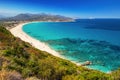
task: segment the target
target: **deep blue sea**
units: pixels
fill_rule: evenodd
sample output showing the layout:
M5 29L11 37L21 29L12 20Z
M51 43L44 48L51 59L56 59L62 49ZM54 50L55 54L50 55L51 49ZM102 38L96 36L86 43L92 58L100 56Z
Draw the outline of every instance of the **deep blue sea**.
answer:
M37 22L24 25L23 30L25 32L32 37L44 42L53 49L57 51L61 55L65 57L67 59L71 61L74 61L78 63L83 63L87 61L91 61L92 63L91 65L87 66L89 68L102 71L103 72L109 72L117 69L120 68L120 19L79 19L74 22Z

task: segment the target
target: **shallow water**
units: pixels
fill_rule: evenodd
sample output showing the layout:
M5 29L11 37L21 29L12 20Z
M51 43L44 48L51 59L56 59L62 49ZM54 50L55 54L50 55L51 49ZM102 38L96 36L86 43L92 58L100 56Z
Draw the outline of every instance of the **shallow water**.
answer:
M120 19L95 19L91 20L87 19L82 19L80 20L76 20L76 22L44 22L32 23L25 25L24 24L23 31L24 31L29 35L48 44L50 47L57 51L68 59L75 62L82 63L86 61L91 61L92 63L92 65L87 66L87 67L105 72L109 72L113 70L115 70L120 67Z

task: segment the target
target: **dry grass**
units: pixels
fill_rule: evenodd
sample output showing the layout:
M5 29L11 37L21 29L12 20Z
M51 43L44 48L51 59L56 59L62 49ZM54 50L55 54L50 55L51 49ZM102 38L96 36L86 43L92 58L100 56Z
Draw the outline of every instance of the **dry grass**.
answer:
M31 77L24 80L42 80L35 77Z
M4 70L0 71L0 80L23 80L22 76L17 72L15 71L9 71Z

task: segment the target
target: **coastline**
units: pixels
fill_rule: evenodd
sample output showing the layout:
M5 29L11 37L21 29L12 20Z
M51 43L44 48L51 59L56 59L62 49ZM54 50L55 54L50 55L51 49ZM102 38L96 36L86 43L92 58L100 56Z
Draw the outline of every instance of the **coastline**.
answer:
M55 56L60 57L61 57L57 52L53 50L49 47L48 48L47 44L44 43L39 41L40 40L37 40L33 38L27 34L22 30L22 27L27 24L31 23L33 22L29 22L27 23L21 23L16 26L13 28L9 30L14 36L19 38L24 41L29 43L34 47L40 50L45 51Z
M42 51L48 52L50 54L56 57L62 58L63 59L68 60L66 57L65 59L65 57L61 55L57 52L49 47L48 44L45 43L40 41L41 40L38 40L30 36L22 30L22 27L27 24L31 23L35 23L40 22L42 21L36 21L34 22L27 22L19 23L18 25L13 27L14 28L9 29L9 30L14 36L19 38L24 41L29 43L34 47ZM69 59L69 61L77 65L78 66L82 66L86 68L89 69L94 69L86 66L84 66L82 65L86 64L87 60L85 63L79 63L75 61L70 61ZM111 73L111 71L109 72L104 72L107 73Z
M45 51L52 55L60 58L64 59L68 60L67 59L59 54L59 53L52 49L46 44L45 43L33 38L23 31L22 28L24 25L31 23L37 23L35 22L24 22L26 23L21 23L14 27L8 30L14 35L14 36L19 38L24 41L29 43L34 47L42 51ZM82 64L72 61L71 62L79 66ZM37 20L37 22L38 22L38 21ZM70 60L69 59L69 61L70 61Z

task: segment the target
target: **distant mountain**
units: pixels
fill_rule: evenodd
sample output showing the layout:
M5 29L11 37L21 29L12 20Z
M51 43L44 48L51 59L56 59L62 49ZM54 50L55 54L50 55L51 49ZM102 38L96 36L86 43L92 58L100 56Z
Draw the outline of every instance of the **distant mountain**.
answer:
M43 14L19 14L13 17L5 18L1 20L5 21L70 21L74 20L71 18L59 15L52 15L41 13Z
M6 17L2 15L1 16L0 14L0 19L2 19Z

